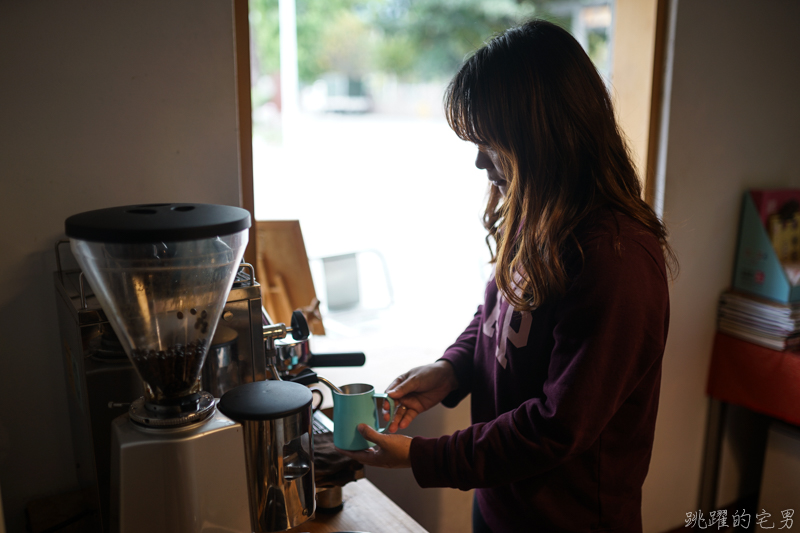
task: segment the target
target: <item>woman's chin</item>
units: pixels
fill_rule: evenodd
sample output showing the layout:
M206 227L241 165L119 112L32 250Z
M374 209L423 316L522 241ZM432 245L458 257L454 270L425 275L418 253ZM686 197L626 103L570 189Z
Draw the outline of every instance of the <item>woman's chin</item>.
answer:
M506 196L508 186L506 181L501 181L489 180L492 185L492 186L498 189L500 193L504 196Z

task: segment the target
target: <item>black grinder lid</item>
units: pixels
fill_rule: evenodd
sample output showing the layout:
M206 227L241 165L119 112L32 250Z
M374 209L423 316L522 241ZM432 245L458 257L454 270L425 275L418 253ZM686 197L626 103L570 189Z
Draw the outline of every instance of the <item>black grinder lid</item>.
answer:
M236 233L251 226L250 213L244 209L230 206L206 204L174 203L121 206L90 211L71 216L65 220L65 230L68 237L92 242L131 243L171 242L204 239Z
M258 381L241 385L225 393L218 402L218 408L223 414L236 421L259 420L273 420L283 418L299 412L309 407L313 398L311 391L305 386L296 383L283 381Z

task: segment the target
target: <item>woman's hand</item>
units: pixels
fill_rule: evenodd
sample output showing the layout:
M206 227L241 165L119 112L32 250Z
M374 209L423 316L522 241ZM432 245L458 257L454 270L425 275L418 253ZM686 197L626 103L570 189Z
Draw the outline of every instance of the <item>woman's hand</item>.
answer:
M356 460L365 465L389 468L407 468L411 466L410 455L411 438L403 435L387 435L378 432L366 424L359 424L357 428L360 434L367 440L376 443L375 447L359 451L349 451L336 448L342 454Z
M416 416L441 402L449 393L458 388L458 384L453 367L449 362L441 360L431 364L414 368L395 379L387 389L387 394L399 404L394 418L387 429L387 433L393 433L400 429L406 429ZM384 417L388 421L389 414L385 412ZM384 402L384 409L388 407L388 402Z

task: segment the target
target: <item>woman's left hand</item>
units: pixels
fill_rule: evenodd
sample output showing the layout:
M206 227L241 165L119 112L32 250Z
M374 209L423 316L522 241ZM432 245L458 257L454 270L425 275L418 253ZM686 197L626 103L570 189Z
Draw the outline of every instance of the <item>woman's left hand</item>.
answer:
M381 434L366 424L359 424L357 428L360 434L367 440L375 443L375 447L358 451L352 451L337 449L344 455L356 460L365 465L389 468L407 468L411 466L410 455L411 438L403 435L391 434Z

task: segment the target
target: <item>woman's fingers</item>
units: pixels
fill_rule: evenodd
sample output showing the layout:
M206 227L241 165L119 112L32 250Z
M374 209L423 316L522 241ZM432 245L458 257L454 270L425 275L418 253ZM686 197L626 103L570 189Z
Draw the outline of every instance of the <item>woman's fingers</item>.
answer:
M407 379L408 373L407 371L406 373L402 374L393 380L386 390L393 390L400 384Z
M405 409L400 420L398 424L398 429L404 429L408 427L414 419L419 414L416 410L412 409Z
M394 433L400 429L405 429L410 424L414 417L418 414L415 410L411 409L404 405L398 405L394 418L390 422L386 432L390 433ZM385 418L388 422L389 413L385 413Z
M397 378L387 389L387 394L392 398L396 400L400 399L409 394L415 392L425 392L419 390L421 386L421 375L424 374L425 367L416 367Z
M383 417L385 421L388 421L390 413L391 405L388 401L384 399L382 405Z
M383 416L384 420L388 420L391 412L391 404L390 400L384 399L382 403ZM401 401L395 399L394 403L397 407L397 411L399 411L401 406L409 402L413 402L413 398L409 397Z
M392 468L405 468L410 467L410 450L411 438L401 435L388 435L379 433L367 425L361 423L357 429L365 439L375 443L375 447L360 451L352 451L338 450L343 454L364 464Z
M389 407L389 403L385 401L383 405L384 407L383 418L388 426L386 431L390 433L394 433L396 432L403 417L403 415L406 410L405 406L398 402L397 403L397 407L395 411L394 416L390 418L391 414Z
M397 407L395 411L394 418L390 419L391 415L391 406L390 401L384 400L382 406L383 416L383 420L390 423L394 421L402 410L404 406L398 402L395 402Z
M394 418L389 412L390 404L386 399L382 404L384 413L382 417L384 421L390 423L386 431L393 432L408 427L415 417L440 401L440 398L429 398L433 393L435 397L435 389L440 386L442 372L436 364L432 364L414 368L396 378L386 389L388 396L398 404Z
M362 424L357 425L357 429L362 436L367 440L376 443L379 447L386 437L377 431L367 424Z
M390 421L390 412L384 410L383 417L384 421L388 422L387 433L394 433L401 429L406 429L421 411L421 410L409 407L400 403L397 407L394 417Z

